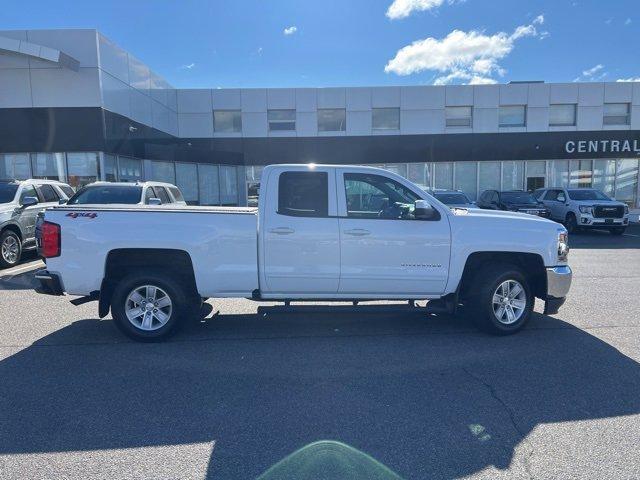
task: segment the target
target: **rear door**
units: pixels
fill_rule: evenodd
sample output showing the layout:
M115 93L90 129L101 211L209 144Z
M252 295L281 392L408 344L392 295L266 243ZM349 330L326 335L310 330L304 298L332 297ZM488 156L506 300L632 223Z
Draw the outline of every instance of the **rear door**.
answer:
M406 185L389 177L367 172L337 172L339 214L340 218L341 270L339 293L346 295L366 295L410 298L419 295L440 294L445 290L448 276L450 248L450 229L447 215L439 212L436 218L429 220L414 219L410 212L414 201L422 197Z
M22 207L18 215L18 221L24 237L23 243L27 246L30 246L35 240L35 225L38 212L43 210L42 201L42 196L39 195L34 185L26 184L22 186L22 187L19 199L20 206L26 197L34 197L38 200L38 204L26 207Z
M262 190L266 195L263 212L265 216L261 231L264 255L262 261L262 269L266 285L262 286L262 293L285 294L293 298L298 295L302 297L318 294L335 294L338 289L340 262L338 223L336 216L335 175L334 169L327 167L317 167L312 170L276 170L271 174Z
M546 207L550 209L551 213L551 218L558 220L564 220L564 205L565 197L563 191L558 189L551 189L546 192L542 198L542 202Z

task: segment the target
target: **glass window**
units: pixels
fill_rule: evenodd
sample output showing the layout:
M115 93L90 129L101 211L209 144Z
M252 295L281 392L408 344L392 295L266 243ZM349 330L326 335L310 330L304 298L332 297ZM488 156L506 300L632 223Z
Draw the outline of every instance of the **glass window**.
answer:
M145 179L168 183L175 184L175 170L173 162L166 162L145 160Z
M572 126L576 125L576 104L556 104L554 105L550 105L549 110L549 126Z
M527 161L526 164L527 177L545 177L546 173L546 166L545 161Z
M235 166L219 166L220 196L220 204L230 206L238 204L238 191L237 170Z
M152 198L158 198L155 193L152 187L148 187L145 192L145 198L144 202L145 204L149 204L149 200Z
M175 183L182 193L187 204L192 205L198 204L198 182L197 165L189 163L175 163L176 182Z
M141 160L133 158L119 156L119 175L120 181L125 182L133 182L142 180L142 164Z
M242 132L242 121L241 112L238 110L216 110L213 112L214 116L214 131L227 133L238 132Z
M610 198L602 192L590 188L582 190L578 189L569 190L568 195L570 199L578 201L593 200L610 200Z
M477 162L455 162L455 183L454 188L462 191L470 198L475 200L477 196Z
M520 161L505 161L502 165L502 190L523 190L524 166L524 162Z
M422 163L408 163L408 169L407 178L421 188L425 190L429 188L430 184L430 175L429 170L430 164Z
M66 178L65 157L64 153L36 153L31 156L33 178L64 181Z
M219 167L216 165L198 164L198 171L199 188L200 198L200 205L220 205L219 173Z
M348 217L363 218L412 219L413 204L418 197L403 185L387 177L363 173L345 173L344 177L347 206L347 213Z
M569 162L566 160L553 160L551 164L548 174L549 174L549 180L548 185L551 187L564 187L568 186L568 181L569 177L568 172Z
M129 186L115 185L104 185L98 185L90 186L80 189L68 202L69 205L82 204L137 204L141 202L142 187L133 185Z
M260 182L262 172L264 168L263 166L253 165L255 166L247 166L245 169L245 177L247 181Z
M112 182L117 182L117 159L115 155L104 154L104 180Z
M459 107L445 107L446 123L446 127L472 127L472 106L461 106Z
M450 162L436 162L434 169L434 185L436 189L453 189L453 164Z
M169 190L174 198L176 202L181 202L185 201L183 196L180 190L176 187L168 187Z
M268 121L269 131L294 131L296 128L296 110L268 110Z
M47 184L37 186L42 198L42 201L46 203L49 202L58 202L59 198L58 194L56 192L52 186Z
M589 188L592 184L592 160L572 160L570 163L570 171L569 186L572 188Z
M346 131L346 114L345 109L318 109L317 113L318 117L318 131L322 132L341 131Z
M59 187L68 198L69 198L74 195L75 191L70 186L64 185L58 185L58 189Z
M523 105L514 105L510 106L499 106L499 127L524 127L526 124L526 107Z
M326 172L284 172L280 174L279 182L278 213L282 215L309 217L324 217L328 215L328 176Z
M5 154L0 159L0 179L12 179L23 180L31 178L31 172L29 162L29 154L23 153L25 154Z
M446 205L450 206L453 205L465 205L471 203L471 201L466 194L462 193L451 193L435 192L434 197Z
M30 185L25 185L22 189L19 201L21 205L23 203L25 198L28 197L33 197L39 200L40 197L38 195L34 186Z
M372 108L372 130L400 130L400 108Z
M0 183L0 204L6 203L13 202L15 196L18 189L18 185L14 183Z
M407 164L403 164L402 163L398 164L390 164L384 165L384 169L406 178L407 176Z
M483 161L479 163L479 192L492 189L495 190L500 190L500 162L494 161Z
M638 173L638 159L621 159L617 161L617 168L615 192L615 199L627 203L632 209L637 205Z
M594 160L593 172L592 187L602 191L609 196L614 196L616 160Z
M154 190L157 196L161 201L162 204L166 204L173 203L167 192L165 188L160 186L155 186Z
M603 125L629 125L630 121L630 109L628 103L604 103Z
M68 182L72 187L78 188L90 183L97 181L99 177L98 166L98 154L93 152L75 152L71 153L67 153L67 160Z

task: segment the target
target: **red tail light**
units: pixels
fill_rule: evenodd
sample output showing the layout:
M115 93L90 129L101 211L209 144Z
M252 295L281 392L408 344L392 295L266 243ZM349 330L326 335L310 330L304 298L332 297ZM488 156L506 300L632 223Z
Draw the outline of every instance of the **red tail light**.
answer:
M61 230L60 225L45 221L41 227L41 242L42 246L41 251L43 257L47 258L58 257L61 253Z

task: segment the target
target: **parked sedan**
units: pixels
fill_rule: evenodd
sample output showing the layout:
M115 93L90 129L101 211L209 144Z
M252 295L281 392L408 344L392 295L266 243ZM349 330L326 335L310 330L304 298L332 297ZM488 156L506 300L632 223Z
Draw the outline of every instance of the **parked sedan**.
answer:
M472 208L476 207L475 202L471 201L467 195L463 192L459 190L436 190L428 192L441 202L448 206L452 208Z
M487 190L482 193L478 202L478 206L484 209L512 211L530 214L548 218L550 217L550 210L546 207L531 194L524 191L507 191Z

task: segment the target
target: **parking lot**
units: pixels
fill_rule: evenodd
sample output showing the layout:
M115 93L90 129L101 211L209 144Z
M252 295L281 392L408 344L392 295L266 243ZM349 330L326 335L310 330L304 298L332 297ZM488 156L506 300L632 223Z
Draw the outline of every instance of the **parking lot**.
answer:
M536 313L526 330L515 336L500 338L480 334L465 320L425 315L421 310L391 307L326 308L304 307L292 312L266 308L257 313L258 304L245 300L214 301L214 313L164 344L134 344L117 332L109 318L99 321L95 302L74 308L65 297L49 297L33 293L33 267L39 263L33 256L11 272L0 272L0 478L195 478L254 479L285 458L266 478L283 478L287 469L355 465L369 472L364 478L522 478L637 478L640 467L639 437L640 425L640 227L631 228L620 238L601 232L573 235L570 261L575 277L570 297L557 316Z

